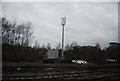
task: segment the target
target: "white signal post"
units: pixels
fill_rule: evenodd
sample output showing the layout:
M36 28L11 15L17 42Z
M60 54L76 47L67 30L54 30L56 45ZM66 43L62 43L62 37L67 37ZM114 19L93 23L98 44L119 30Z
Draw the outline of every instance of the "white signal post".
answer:
M61 21L62 29L62 59L64 59L64 27L66 23L66 17L61 17Z

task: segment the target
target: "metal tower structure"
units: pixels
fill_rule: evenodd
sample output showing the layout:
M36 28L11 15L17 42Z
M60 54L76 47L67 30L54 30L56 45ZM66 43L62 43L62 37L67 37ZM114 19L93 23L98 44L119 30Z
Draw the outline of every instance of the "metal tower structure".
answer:
M61 21L62 29L62 59L64 59L64 27L66 23L66 17L61 17Z

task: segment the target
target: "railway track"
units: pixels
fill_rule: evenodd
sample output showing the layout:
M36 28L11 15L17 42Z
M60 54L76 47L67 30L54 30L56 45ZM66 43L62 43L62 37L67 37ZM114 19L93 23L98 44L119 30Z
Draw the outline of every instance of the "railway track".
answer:
M13 73L8 71L9 72L5 71L3 72L2 76L2 80L5 81L21 81L26 80L24 81L28 80L31 81L29 80L34 81L53 81L55 80L60 81L64 80L65 81L120 81L119 74L120 76L120 70L117 68L112 68L108 67L110 68L92 69L93 70L89 69L76 69L72 68L74 69L64 68L66 69L62 68L45 68L41 70L35 70L34 68L30 69L26 68L20 71L14 71Z

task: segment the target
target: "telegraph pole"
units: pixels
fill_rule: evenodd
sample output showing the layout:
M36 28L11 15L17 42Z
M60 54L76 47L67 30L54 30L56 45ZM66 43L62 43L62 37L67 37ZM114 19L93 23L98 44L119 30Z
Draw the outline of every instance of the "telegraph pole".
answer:
M62 29L62 59L64 59L64 27L66 23L66 17L61 17L61 21Z

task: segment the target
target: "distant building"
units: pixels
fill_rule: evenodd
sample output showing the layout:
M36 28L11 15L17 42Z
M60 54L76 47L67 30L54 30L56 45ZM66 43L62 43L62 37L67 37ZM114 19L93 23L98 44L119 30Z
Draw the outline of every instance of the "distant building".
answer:
M60 59L61 57L61 51L60 50L50 49L46 52L46 54L44 58L45 59Z
M50 49L46 52L46 55L44 57L44 62L49 63L47 62L53 63L56 59L56 61L60 59L61 59L61 51L60 50Z
M110 42L109 45L110 48L119 48L120 47L120 43L116 42Z
M58 59L59 58L58 55L58 50L55 50L52 49L48 50L46 54L48 60L49 59Z

